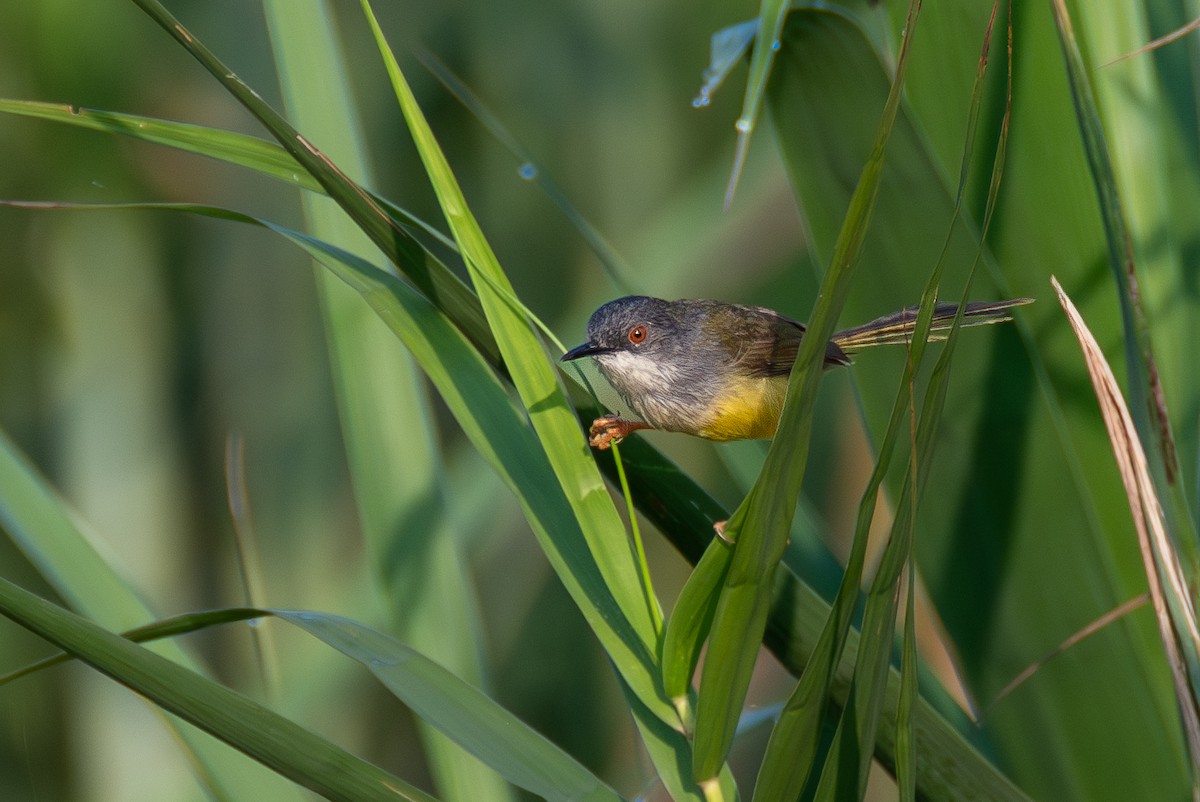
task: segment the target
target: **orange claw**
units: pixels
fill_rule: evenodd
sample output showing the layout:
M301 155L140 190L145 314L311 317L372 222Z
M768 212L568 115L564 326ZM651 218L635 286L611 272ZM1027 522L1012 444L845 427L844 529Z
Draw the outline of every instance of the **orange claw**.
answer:
M605 450L618 443L634 431L641 429L652 429L650 425L642 422L624 420L617 414L601 416L594 420L590 428L589 444L594 448L601 450Z

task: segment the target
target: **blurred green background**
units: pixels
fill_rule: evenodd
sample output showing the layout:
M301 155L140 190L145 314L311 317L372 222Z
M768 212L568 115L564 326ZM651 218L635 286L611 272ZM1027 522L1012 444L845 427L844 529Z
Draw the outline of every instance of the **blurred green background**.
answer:
M400 409L390 425L414 443L414 472L432 476L442 500L397 539L396 554L425 551L436 534L454 556L389 585L392 567L363 540L348 470L313 272L302 253L259 230L155 212L0 211L0 425L67 500L89 531L157 615L245 604L226 490L226 448L240 441L264 605L335 612L407 638L471 642L485 687L498 700L629 796L651 775L605 656L541 555L516 504L433 398L427 415ZM580 341L591 309L626 292L759 303L805 319L845 200L805 195L805 180L789 175L772 124L760 124L734 204L723 211L744 67L705 109L692 108L714 31L757 14L756 4L400 2L376 8L443 149L521 299L570 346ZM980 277L974 296L1036 296L1017 329L964 334L941 448L955 456L931 483L922 524L943 537L920 542L923 570L973 692L985 702L1026 664L1143 586L1123 498L1078 352L1048 291L1051 272L1062 277L1121 373L1121 331L1095 201L1045 3L1017 3L1013 139L991 245L998 271ZM1145 609L1069 653L994 714L1006 729L982 736L1034 796L1119 799L1156 771L1175 790L1185 773L1153 620ZM1186 480L1194 483L1200 386L1194 373L1197 155L1192 42L1097 77L1126 191ZM248 115L130 2L42 0L6 7L0 27L0 95L122 111L263 135ZM57 667L0 690L0 799L126 800L204 799L186 760L146 704L89 668ZM92 202L176 200L218 204L303 229L296 190L230 166L136 141L8 116L0 118L0 198ZM412 716L359 666L290 629L269 623L257 629L270 656L264 669L244 624L187 637L218 678L422 787L432 783ZM863 355L854 371L825 377L805 503L836 554L849 531L904 359L903 352ZM986 7L951 2L928 10L909 82L908 105L935 173L953 190ZM370 187L440 227L439 212L356 4L334 4L335 32L349 57L351 103L365 137ZM284 109L268 25L258 3L176 1L171 10L274 106ZM615 278L520 163L412 57L417 45L437 55L477 94L623 259ZM648 436L730 509L741 499L766 451L763 443L714 445L672 435ZM1185 11L1170 3L1124 3L1118 14L1076 8L1087 55L1101 63L1184 21ZM915 304L928 271L899 270L884 238L870 243L844 326ZM462 583L477 631L420 632L429 585ZM658 592L668 608L689 567L652 533L647 539ZM49 653L35 637L0 623L1 671ZM792 682L764 655L751 704L781 701ZM3 575L54 596L8 540L0 542ZM863 12L887 53L902 22L903 4ZM989 79L982 127L994 141L1004 100L1002 66ZM732 764L748 790L762 746L752 735L736 746ZM967 211L981 213L991 155L986 144L976 159ZM1072 739L1075 728L1114 727L1112 757ZM796 119L814 161L839 131ZM1144 765L1123 744L1146 739L1145 723L1157 728ZM944 297L957 299L967 264L953 265ZM1046 754L1081 756L1088 760L1037 771ZM1029 366L1039 359L1051 378L1051 401ZM913 196L909 213L946 208ZM940 241L907 229L935 252Z

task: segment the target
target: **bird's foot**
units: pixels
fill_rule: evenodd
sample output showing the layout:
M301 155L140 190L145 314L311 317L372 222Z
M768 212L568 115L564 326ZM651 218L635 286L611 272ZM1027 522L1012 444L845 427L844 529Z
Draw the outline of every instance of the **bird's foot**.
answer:
M642 422L623 420L618 413L595 418L590 428L589 437L589 443L594 449L605 450L618 443L634 431L641 429L652 429L650 425Z

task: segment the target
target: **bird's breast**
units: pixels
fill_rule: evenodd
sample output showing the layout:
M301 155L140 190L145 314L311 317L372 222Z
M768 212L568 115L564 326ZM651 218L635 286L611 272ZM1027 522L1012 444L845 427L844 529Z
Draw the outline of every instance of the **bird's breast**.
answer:
M787 376L767 377L754 377L736 376L726 382L716 395L707 418L697 430L702 437L714 440L759 439L773 437L777 428L786 394Z

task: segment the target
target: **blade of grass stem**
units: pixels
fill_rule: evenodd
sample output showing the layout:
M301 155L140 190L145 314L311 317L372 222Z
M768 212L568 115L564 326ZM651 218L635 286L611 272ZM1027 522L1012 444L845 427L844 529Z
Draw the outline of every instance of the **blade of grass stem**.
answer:
M791 6L790 0L761 0L758 23L756 43L752 54L742 112L735 125L737 135L734 160L725 198L725 208L731 205L747 156L753 131L757 124L759 113L776 52L780 46L780 35Z
M653 714L655 721L638 722L657 770L673 797L696 796L699 792L680 770L689 757L678 716L663 693L657 661L661 614L651 615L643 600L657 604L626 539L612 536L623 529L572 411L523 307L510 303L515 294L474 216L375 18L368 0L362 0L362 8L376 41L401 108L447 220L459 246L511 376L607 588L620 609L624 624L639 640L634 644L603 641L626 686L640 700L635 713L643 708ZM728 770L713 770L714 785L730 786ZM665 736L673 741L667 748L652 733L661 731L666 723Z
M310 191L327 194L324 188L284 149L277 143L241 133L187 123L70 105L0 98L0 112L70 125L88 130L121 135L240 166ZM408 229L410 234L424 234L453 251L457 247L446 235L425 221L375 193L365 190L375 202L388 213L397 224Z
M901 802L915 802L917 783L917 750L921 745L916 742L914 713L917 694L918 658L915 624L916 618L915 595L916 577L915 562L910 555L906 580L907 592L905 607L906 614L901 665L901 682L896 729L897 756L896 773Z
M779 427L758 481L726 526L727 535L737 543L716 611L697 709L694 776L700 780L713 775L728 753L766 623L774 570L782 556L804 473L810 439L816 391L822 372L824 345L831 335L852 279L879 185L886 146L899 106L908 50L904 45L900 53L895 79L881 120L872 154L863 168L815 308L789 381L788 393ZM911 40L916 20L911 13L905 45ZM822 10L799 10L795 13L832 13Z

